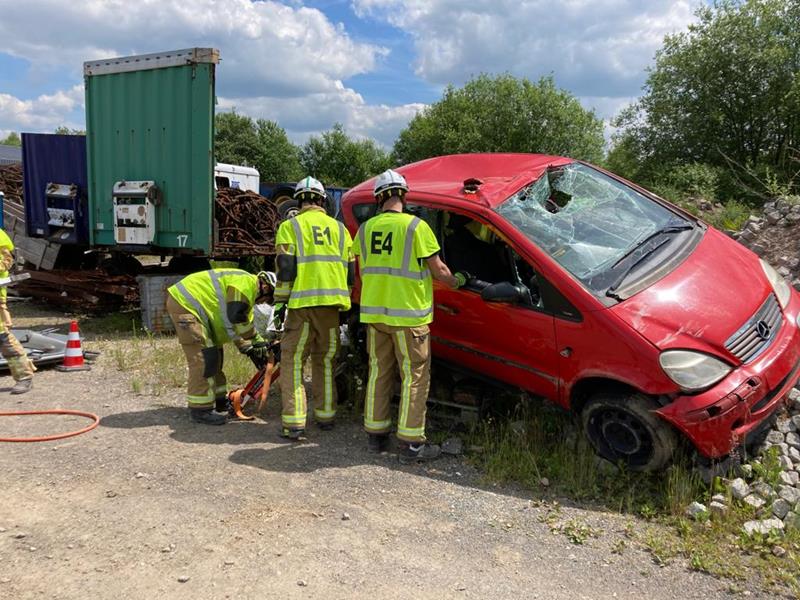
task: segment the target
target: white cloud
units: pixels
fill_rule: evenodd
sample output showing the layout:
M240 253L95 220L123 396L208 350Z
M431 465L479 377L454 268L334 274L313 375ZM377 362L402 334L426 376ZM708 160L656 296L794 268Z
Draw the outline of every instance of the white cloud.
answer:
M418 56L415 65L416 73L428 82L437 84L460 83L482 72L495 73L505 71L535 79L553 73L559 86L567 88L578 96L633 96L638 94L645 75L644 70L661 44L665 34L684 28L693 18L693 2L689 0L567 0L555 3L548 0L352 0L353 9L361 16L378 19L391 24L412 36Z
M198 46L220 47L222 62L219 71L219 84L230 94L241 96L279 95L294 96L334 89L338 81L370 71L386 50L376 45L353 41L342 26L331 23L322 12L304 7L292 7L273 1L253 2L246 0L140 0L133 2L117 0L85 0L81 2L66 2L62 0L0 0L0 38L4 52L29 60L39 69L50 67L66 68L78 76L85 60Z
M294 1L290 6L277 1L223 0L140 0L133 2L118 0L87 0L71 3L64 0L0 0L0 36L2 51L30 62L33 73L67 73L74 82L82 78L82 64L86 60L208 45L220 49L221 62L217 70L217 93L222 99L219 109L235 106L246 114L278 121L296 140L329 128L338 120L353 134L374 137L388 146L418 106L368 106L359 94L343 85L343 79L370 72L388 51L380 45L353 40L341 24L332 23L323 13ZM6 95L0 96L0 109L8 114L0 115L0 128L19 130L48 130L64 122L72 106L58 105L57 100L69 94L60 91L51 98L26 101Z
M426 105L416 103L395 106L367 104L359 93L340 85L336 90L311 94L298 98L257 97L253 98L231 98L223 97L219 99L218 110L233 110L256 118L260 117L277 121L286 129L289 136L297 143L302 143L310 136L330 128L336 122L341 123L349 134L363 138L371 138L389 148L400 131L415 114Z
M71 118L71 113L83 107L84 99L83 84L78 84L67 90L57 92L51 95L43 95L31 100L23 100L8 94L0 93L0 131L17 131L46 130L51 131L57 127L63 125L75 128L83 125L74 122Z

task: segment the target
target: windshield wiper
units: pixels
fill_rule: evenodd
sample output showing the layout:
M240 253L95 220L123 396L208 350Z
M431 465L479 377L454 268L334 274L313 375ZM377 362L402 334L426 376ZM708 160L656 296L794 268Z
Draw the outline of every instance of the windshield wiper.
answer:
M658 249L670 241L666 238L644 250L625 268L620 273L614 280L607 290L605 295L621 301L623 299L615 292L632 270L650 256ZM633 248L624 254L611 268L615 268L625 260L634 256L636 252L642 250L646 244L659 236L686 230L693 229L694 225L687 223L677 225L672 225L663 227L655 231L636 244Z

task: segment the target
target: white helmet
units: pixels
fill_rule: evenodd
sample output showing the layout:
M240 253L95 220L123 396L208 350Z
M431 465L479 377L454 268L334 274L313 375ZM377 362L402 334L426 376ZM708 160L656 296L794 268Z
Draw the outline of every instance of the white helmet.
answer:
M308 201L320 203L326 199L326 192L322 183L313 177L307 176L297 183L293 196L296 199L300 202Z
M277 278L275 273L271 271L261 271L257 273L257 278L261 281L263 281L275 288L277 284Z
M381 203L392 196L404 197L408 190L407 182L403 176L392 169L388 169L376 178L373 190L374 195L377 201Z

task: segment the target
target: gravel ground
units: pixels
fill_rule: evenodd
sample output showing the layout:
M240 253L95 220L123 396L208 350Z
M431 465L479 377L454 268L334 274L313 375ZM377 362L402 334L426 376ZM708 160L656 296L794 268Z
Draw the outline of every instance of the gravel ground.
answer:
M2 445L0 509L0 598L415 598L596 598L705 599L729 597L730 583L691 571L678 562L659 568L644 551L630 546L621 554L611 552L629 524L644 526L633 518L576 507L562 509L562 520L579 519L603 533L577 546L542 522L548 508L527 492L483 484L478 473L461 458L446 458L429 467L401 467L392 453L375 457L366 452L364 437L355 422L342 423L331 433L310 428L307 444L284 444L277 436L277 403L273 397L267 419L215 428L190 424L179 391L160 397L132 394L130 384L104 355L90 372L63 374L50 369L37 374L34 391L19 399L6 393L10 378L0 380L0 411L63 407L95 412L102 417L101 425L89 434L56 442ZM38 435L84 424L70 417L5 418L0 421L0 435ZM754 588L743 592L751 598L773 597Z

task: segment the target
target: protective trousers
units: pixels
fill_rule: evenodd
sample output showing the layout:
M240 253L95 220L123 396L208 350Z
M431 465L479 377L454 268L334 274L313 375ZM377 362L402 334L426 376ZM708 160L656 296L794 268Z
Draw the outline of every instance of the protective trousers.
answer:
M368 326L367 341L369 357L369 371L366 394L364 422L366 431L371 434L387 434L391 428L390 401L394 388L396 368L400 369L401 389L397 436L400 440L411 442L425 442L425 426L426 406L430 383L430 338L428 326L400 327L371 322Z
M27 356L26 352L14 335L10 330L11 320L6 307L5 313L0 319L0 355L7 360L12 377L16 381L31 379L36 368L33 363Z
M282 396L282 427L293 429L303 429L306 423L307 413L307 403L303 380L303 368L306 358L311 357L313 403L315 419L319 423L332 422L336 413L337 397L334 375L335 356L339 346L339 308L326 306L294 309L288 311L281 340L281 363L280 384Z
M216 398L225 398L227 391L226 378L222 370L223 364L223 348L213 344L208 333L200 321L168 295L166 307L175 327L178 339L185 354L188 366L188 381L187 400L189 408L210 409L214 407Z
M5 295L0 295L0 320L7 330L12 327L12 322L10 314L8 309L6 297Z

